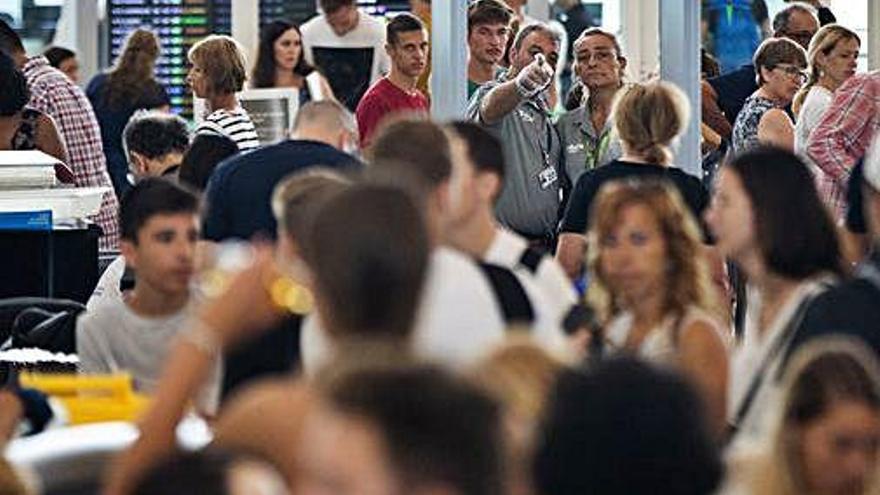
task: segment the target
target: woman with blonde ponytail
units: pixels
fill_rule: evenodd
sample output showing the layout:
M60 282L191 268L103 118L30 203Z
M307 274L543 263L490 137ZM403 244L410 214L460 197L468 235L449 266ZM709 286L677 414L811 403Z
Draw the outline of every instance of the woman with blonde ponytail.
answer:
M692 215L699 220L708 203L708 194L699 179L686 173L672 165L672 145L685 130L689 116L689 102L679 88L670 83L660 81L643 84L631 84L620 90L612 109L612 118L623 153L621 158L601 167L585 172L579 177L569 200L562 224L556 256L571 278L578 278L583 268L591 206L601 187L608 182L624 179L658 178L667 181L679 191Z
M860 39L855 32L837 24L830 24L821 28L811 41L808 52L809 70L808 80L792 101L792 110L796 116L795 137L795 152L802 157L807 157L806 147L810 132L820 121L826 109L830 106L834 91L855 73L860 47Z

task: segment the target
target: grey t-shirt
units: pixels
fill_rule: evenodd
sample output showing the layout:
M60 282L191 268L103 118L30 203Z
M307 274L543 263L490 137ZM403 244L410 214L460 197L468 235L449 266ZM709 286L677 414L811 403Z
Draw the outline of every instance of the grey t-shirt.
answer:
M551 121L550 111L543 100L527 100L522 102L512 111L495 124L485 124L480 115L481 102L488 93L504 81L504 74L498 80L487 83L479 87L470 100L467 113L468 119L475 121L494 132L501 141L506 165L503 191L496 205L496 214L500 223L513 231L532 238L541 237L554 232L559 214L561 181L559 175L562 167L560 142L558 134Z
M571 184L575 184L583 172L606 164L619 158L622 154L622 148L610 118L606 120L605 126L599 133L594 129L587 104L561 115L556 124L562 144L565 169Z
M150 394L155 388L167 355L178 333L183 330L194 306L192 302L175 314L158 318L143 317L135 314L121 298L109 298L101 301L93 308L82 314L77 321L76 339L77 353L80 360L80 371L86 373L112 373L126 371L133 376L135 390ZM219 397L220 363L215 366L210 378L197 399L198 405L207 412L215 412Z

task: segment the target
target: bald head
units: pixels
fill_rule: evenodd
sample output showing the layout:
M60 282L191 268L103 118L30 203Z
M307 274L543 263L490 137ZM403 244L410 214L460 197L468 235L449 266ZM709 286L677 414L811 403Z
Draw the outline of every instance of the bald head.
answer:
M357 143L357 124L352 113L336 101L328 100L308 102L300 108L297 114L292 131L292 137L296 139L320 141L342 150L348 149L351 143Z

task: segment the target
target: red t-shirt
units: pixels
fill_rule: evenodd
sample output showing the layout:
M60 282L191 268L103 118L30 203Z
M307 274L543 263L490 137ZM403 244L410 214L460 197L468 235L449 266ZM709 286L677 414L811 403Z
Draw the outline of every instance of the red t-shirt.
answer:
M429 105L425 96L418 89L412 94L407 93L389 81L386 76L371 86L360 101L355 112L359 129L361 148L366 148L371 142L373 135L384 119L390 115L403 112L427 114L429 110Z

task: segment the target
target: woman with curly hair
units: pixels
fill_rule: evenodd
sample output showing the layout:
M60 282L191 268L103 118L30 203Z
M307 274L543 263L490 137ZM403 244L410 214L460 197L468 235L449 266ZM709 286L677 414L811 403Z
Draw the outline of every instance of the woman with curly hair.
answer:
M143 29L136 29L129 34L113 68L108 72L99 74L92 79L88 85L86 93L94 109L101 131L103 148L107 161L108 169L117 195L121 197L130 187L127 177L129 169L122 143L122 133L131 116L139 109L167 109L170 103L165 88L155 79L155 65L160 53L159 41L153 32Z
M334 99L333 92L324 76L306 61L304 56L301 33L297 25L287 21L277 20L267 24L261 29L256 61L252 73L251 83L253 88L293 88L299 91L299 106L313 100L326 99Z
M715 302L697 223L674 188L657 180L630 180L604 185L595 201L589 235L589 265L591 278L588 299L604 321L604 337L611 352L627 352L659 365L677 368L690 378L702 397L712 425L719 434L724 430L726 413L727 365L726 332L717 316L719 308Z

